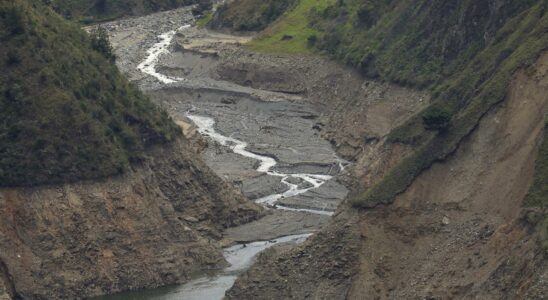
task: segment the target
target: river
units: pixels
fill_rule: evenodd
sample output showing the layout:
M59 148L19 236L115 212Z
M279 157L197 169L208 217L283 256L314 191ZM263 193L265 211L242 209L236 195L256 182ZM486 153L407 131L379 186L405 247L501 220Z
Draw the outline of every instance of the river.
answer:
M314 130L309 116L317 114L312 106L296 102L282 100L293 96L253 90L227 82L216 81L206 76L180 76L161 72L161 66L178 64L185 68L188 74L193 74L191 69L214 64L211 58L193 53L171 53L173 39L191 28L190 23L180 24L157 13L157 18L149 16L115 24L111 32L122 70L140 80L139 85L150 94L161 99L174 118L190 120L202 135L209 139L209 146L203 154L205 162L220 176L229 181L241 183L242 190L250 199L270 209L276 209L290 215L290 221L304 218L325 221L332 215L339 202L346 194L346 189L333 180L334 176L343 171L347 162L337 157L328 142L320 138ZM257 254L272 246L283 243L303 243L317 228L294 228L288 231L281 229L272 234L260 229L270 226L268 222L259 220L254 224L241 226L242 230L250 241L225 248L223 253L230 266L215 274L204 275L185 284L148 290L123 293L97 298L102 300L131 299L222 299L226 290L231 287L239 274L251 266ZM262 101L257 99L256 94L263 94L263 99L271 96L279 98L275 101ZM146 30L157 33L155 38L144 38ZM180 57L192 58L194 66L188 67L189 62ZM300 221L295 221L294 227L302 227ZM188 20L188 16L183 13L180 20ZM167 31L157 32L159 27L163 30L170 26ZM136 74L131 70L138 70L142 75ZM145 55L134 53L144 51ZM150 21L159 22L154 26ZM134 42L141 38L140 44Z

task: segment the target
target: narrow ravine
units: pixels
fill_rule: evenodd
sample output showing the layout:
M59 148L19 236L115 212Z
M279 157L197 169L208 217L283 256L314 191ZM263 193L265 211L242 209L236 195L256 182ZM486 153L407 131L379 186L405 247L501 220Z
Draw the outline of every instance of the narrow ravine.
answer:
M327 151L319 152L306 143L300 145L301 152L293 149L294 145L284 143L284 147L292 151L291 155L281 155L286 158L281 165L277 156L266 151L259 155L255 148L259 145L266 145L255 140L249 142L246 137L250 134L257 137L257 133L247 127L241 118L237 123L241 124L247 135L242 136L240 130L236 130L240 137L221 133L227 130L226 125L232 117L238 118L237 110L224 115L222 124L216 120L216 104L206 104L203 98L198 100L190 107L201 106L201 109L188 109L182 116L193 123L199 133L208 139L216 148L221 147L241 157L243 162L255 161L252 171L271 178L279 183L280 190L262 194L253 200L257 203L284 214L301 214L325 219L333 214L333 205L327 210L327 205L307 207L291 207L277 202L286 199L295 199L299 196L314 197L314 192L333 179L331 168L320 173L301 172L300 168L307 172L306 164L313 164L318 159L325 165L330 159L337 170L334 174L344 170L344 161ZM295 230L288 231L282 230L272 237L272 232L264 236L259 232L255 233L255 238L239 244L223 249L223 255L230 265L213 275L208 274L181 285L141 291L123 293L99 298L104 300L123 299L202 299L214 300L223 298L226 290L231 288L239 274L251 266L257 254L275 245L286 243L298 244L304 242L314 231L314 227L300 232L308 232L302 234ZM231 93L238 89L249 90L249 88L223 82L217 82L209 78L188 79L184 76L164 75L159 66L170 54L170 48L174 39L179 32L182 36L192 25L186 24L173 30L159 33L153 43L145 49L146 55L135 68L148 76L148 84L152 78L159 84L157 90L162 90L163 86L173 88L183 85L187 89L195 85L197 89L201 87L193 82L205 82L205 86L230 86ZM285 96L280 94L276 102L267 102L265 110L270 111L267 120L287 109L290 116L301 114L300 108L289 105L275 106ZM307 159L304 167L298 167L300 156ZM301 150L318 152L312 157ZM256 120L251 124L260 124L265 121ZM268 96L269 91L256 90ZM250 230L246 227L242 226L243 231ZM280 224L280 219L273 223ZM328 147L329 143L323 142ZM263 105L259 103L251 105ZM177 107L176 112L181 110Z

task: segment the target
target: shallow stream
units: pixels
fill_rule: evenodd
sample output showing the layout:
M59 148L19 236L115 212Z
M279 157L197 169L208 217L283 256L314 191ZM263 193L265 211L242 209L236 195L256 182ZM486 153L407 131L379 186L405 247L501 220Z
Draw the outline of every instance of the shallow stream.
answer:
M311 121L299 115L310 115L309 109L299 104L278 102L274 104L259 104L247 99L230 108L215 102L208 103L204 97L190 104L179 101L180 106L171 110L176 114L184 110L184 117L192 121L202 135L209 139L210 143L226 150L214 152L209 146L209 156L203 157L212 169L225 178L232 176L231 168L226 167L228 162L237 165L247 173L259 174L269 177L268 181L277 184L277 189L264 189L254 201L269 208L300 213L325 218L333 214L333 209L346 193L345 189L331 180L334 175L344 170L345 162L336 156L328 143L315 135ZM235 245L224 249L223 253L230 266L214 275L207 275L193 280L185 284L148 290L123 293L98 298L104 300L149 299L206 299L210 300L222 299L226 290L231 287L239 274L251 266L257 254L274 245L285 243L301 243L309 237L312 233L285 235L281 231L278 238ZM155 42L146 49L146 56L135 68L156 80L161 85L172 87L183 82L192 84L192 80L160 73L158 64L170 54L170 46L177 33L186 30L191 25L175 26L177 29L158 34ZM302 207L282 202L291 199L297 203L302 199L320 202L324 199L332 200L330 206L314 204ZM272 125L267 127L278 132L278 136L260 133L263 124L268 121ZM208 77L200 80L214 82ZM244 120L244 114L248 114L248 122ZM291 125L284 118L292 118ZM257 180L258 174L248 180ZM321 190L328 182L332 185ZM339 191L333 196L333 190Z

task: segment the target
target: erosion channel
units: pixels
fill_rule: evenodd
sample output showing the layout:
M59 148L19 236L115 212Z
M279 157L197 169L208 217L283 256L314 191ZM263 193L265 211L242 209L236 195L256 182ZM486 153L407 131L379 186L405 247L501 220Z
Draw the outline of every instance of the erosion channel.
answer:
M219 51L229 51L247 38L214 33L196 28L189 8L177 10L103 24L110 34L120 68L160 105L165 108L200 150L207 164L219 175L235 185L250 199L266 207L265 216L257 221L226 230L224 238L225 244L224 255L230 266L222 270L201 273L184 285L112 295L100 299L222 299L226 290L230 288L239 274L250 266L258 253L274 245L289 245L302 242L327 222L341 200L346 196L347 190L337 179L348 163L337 156L329 143L320 137L314 126L318 112L298 95L254 89L229 82L216 80L211 76L219 64Z

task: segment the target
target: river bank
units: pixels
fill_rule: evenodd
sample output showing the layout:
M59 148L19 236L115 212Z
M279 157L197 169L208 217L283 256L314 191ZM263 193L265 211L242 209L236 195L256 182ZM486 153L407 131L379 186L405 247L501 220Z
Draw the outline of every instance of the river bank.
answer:
M206 144L201 153L207 165L220 176L240 189L248 198L269 208L265 216L257 221L226 230L222 244L229 246L224 251L225 258L232 265L219 273L199 278L179 287L154 291L115 295L103 299L135 299L136 295L148 295L145 299L200 298L222 299L225 290L231 287L238 274L250 266L256 254L274 245L288 243L300 243L327 223L339 204L347 193L347 189L335 177L345 171L348 162L338 157L329 142L322 138L315 127L320 112L298 95L254 88L214 78L213 72L221 62L217 53L231 46L238 46L241 39L201 34L189 26L192 21L188 9L182 9L143 17L103 24L110 34L120 68L180 124L185 124L185 131L200 132L205 138ZM194 32L190 37L184 34L188 30ZM187 124L193 124L194 129L189 129Z

